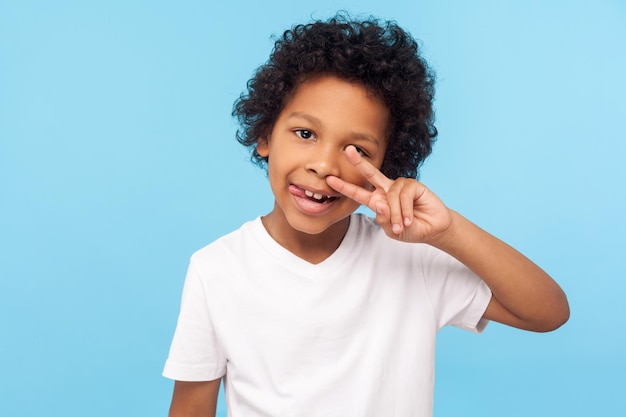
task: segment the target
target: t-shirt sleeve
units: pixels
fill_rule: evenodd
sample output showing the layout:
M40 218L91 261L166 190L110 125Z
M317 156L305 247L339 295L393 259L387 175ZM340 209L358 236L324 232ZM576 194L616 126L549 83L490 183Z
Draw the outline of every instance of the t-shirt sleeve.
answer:
M433 247L428 247L422 258L422 266L427 290L433 307L438 329L450 325L479 333L483 331L489 322L482 317L491 299L492 293L488 286L472 271L460 262L448 254Z
M221 377L225 374L226 366L226 359L223 349L217 339L215 330L210 316L205 286L198 271L195 266L192 258L187 272L181 300L181 306L176 329L165 366L162 375L171 379L183 381L210 381Z

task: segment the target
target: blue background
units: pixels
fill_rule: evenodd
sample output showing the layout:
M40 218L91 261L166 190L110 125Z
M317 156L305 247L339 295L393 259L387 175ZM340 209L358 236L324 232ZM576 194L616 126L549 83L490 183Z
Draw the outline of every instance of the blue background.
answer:
M421 179L453 208L524 252L552 274L568 293L573 313L568 325L551 334L532 334L492 324L482 337L449 328L441 333L438 346L435 416L571 416L612 415L626 408L623 377L626 372L624 317L625 275L623 271L626 200L626 139L623 127L626 117L626 7L624 1L315 1L177 1L58 1L0 0L0 411L1 416L166 416L173 384L160 376L175 324L184 275L190 253L271 208L272 198L264 173L248 162L248 153L235 141L231 107L255 69L266 60L276 35L294 23L330 16L337 9L393 19L423 41L424 54L438 74L436 110L440 135L433 155L425 164ZM223 401L217 414L226 415Z

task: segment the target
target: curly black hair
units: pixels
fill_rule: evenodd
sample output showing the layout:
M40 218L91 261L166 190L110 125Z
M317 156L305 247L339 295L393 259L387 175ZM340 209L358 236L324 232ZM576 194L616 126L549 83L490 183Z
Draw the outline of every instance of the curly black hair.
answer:
M434 95L434 75L423 58L419 55L417 41L392 21L381 22L373 18L362 21L354 21L342 13L326 21L317 21L304 25L298 25L287 31L276 42L268 62L259 68L247 85L247 94L242 94L234 104L233 115L241 124L236 137L241 144L252 148L252 160L264 167L268 161L256 152L257 140L269 134L282 109L302 82L317 75L333 75L350 82L357 82L383 101L390 110L390 124L388 128L387 147L381 171L390 178L407 177L416 178L421 164L431 152L437 131L434 125L434 114L432 106Z

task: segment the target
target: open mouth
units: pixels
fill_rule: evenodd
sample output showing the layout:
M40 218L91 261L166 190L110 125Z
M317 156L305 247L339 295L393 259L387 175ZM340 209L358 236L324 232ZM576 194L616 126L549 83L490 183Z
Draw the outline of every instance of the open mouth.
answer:
M331 202L337 199L337 197L315 193L312 192L308 190L304 190L304 193L306 197L310 200L323 204Z

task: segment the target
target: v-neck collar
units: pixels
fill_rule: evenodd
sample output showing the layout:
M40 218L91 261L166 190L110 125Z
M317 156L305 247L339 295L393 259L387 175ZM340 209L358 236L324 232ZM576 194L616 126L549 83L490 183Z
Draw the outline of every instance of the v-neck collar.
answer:
M265 228L260 217L256 218L253 222L251 230L254 238L259 245L268 253L268 260L274 260L278 262L283 266L304 275L318 277L328 271L332 270L336 271L345 262L347 257L354 256L355 253L354 248L357 241L357 237L360 226L360 215L354 213L351 214L348 229L338 248L328 257L320 263L314 264L304 260L282 246L272 238Z

